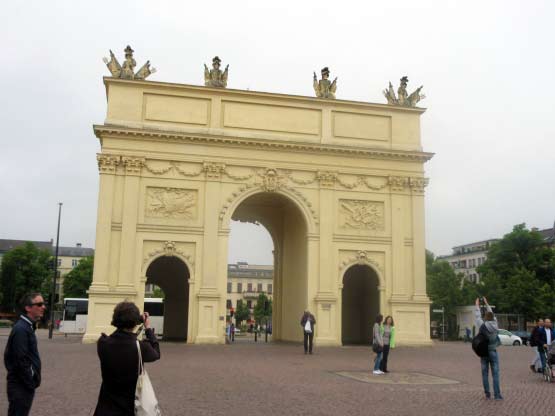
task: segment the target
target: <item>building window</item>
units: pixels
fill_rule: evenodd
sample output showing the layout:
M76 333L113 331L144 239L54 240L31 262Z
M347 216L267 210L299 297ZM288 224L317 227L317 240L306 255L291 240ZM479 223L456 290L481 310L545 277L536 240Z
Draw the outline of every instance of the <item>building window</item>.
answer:
M226 307L227 309L231 309L232 305L232 301L231 299L227 299L226 303Z
M252 283L248 283L247 286L247 292L252 292Z
M79 261L78 259L72 259L72 267L76 267L78 265Z
M259 292L263 292L263 287L262 283L258 283L257 286L257 291Z
M232 282L228 282L227 285L227 293L232 293Z
M57 265L59 268L62 264L62 260L63 259L59 258L57 260Z
M251 300L247 300L247 308L251 309L252 307L252 302Z
M272 284L268 284L267 286L267 290L268 294L272 294L273 289L273 285Z
M237 292L240 293L242 292L242 283L237 283Z

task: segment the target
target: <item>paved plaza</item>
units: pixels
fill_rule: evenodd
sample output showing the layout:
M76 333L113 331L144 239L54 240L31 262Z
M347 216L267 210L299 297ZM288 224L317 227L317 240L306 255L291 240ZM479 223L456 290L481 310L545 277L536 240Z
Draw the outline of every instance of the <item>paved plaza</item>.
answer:
M392 351L390 358L390 375L373 377L369 371L372 354L369 347L316 348L314 355L304 355L302 345L288 344L256 343L244 339L235 344L214 346L161 343L161 360L146 366L158 396L164 415L368 415L372 414L403 415L552 415L555 384L546 384L539 375L532 374L528 367L533 350L528 347L500 347L502 393L506 399L502 402L483 400L479 361L467 343L436 343L433 347L399 348ZM39 334L39 347L43 362L43 384L37 391L32 414L41 416L58 415L92 415L100 385L100 371L95 345L82 345L79 337L56 336L48 341L46 332L41 330ZM0 372L1 405L0 415L6 415L5 370L3 366ZM8 331L0 329L0 349L4 350Z

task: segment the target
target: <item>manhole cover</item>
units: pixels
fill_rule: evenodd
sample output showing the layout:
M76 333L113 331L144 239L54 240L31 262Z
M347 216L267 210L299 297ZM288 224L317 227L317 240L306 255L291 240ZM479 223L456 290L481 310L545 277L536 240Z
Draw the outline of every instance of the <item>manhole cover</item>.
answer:
M370 371L340 371L334 373L338 375L366 383L389 384L422 385L438 385L459 384L459 381L449 379L421 373L413 372L405 372L401 373L395 372L382 375L375 375Z

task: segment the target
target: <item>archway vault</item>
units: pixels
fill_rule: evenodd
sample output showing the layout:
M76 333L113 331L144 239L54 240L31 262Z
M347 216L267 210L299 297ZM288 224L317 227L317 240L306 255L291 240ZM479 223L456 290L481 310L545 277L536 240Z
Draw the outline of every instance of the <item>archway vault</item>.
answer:
M275 289L277 338L298 341L303 334L298 321L303 308L309 308L317 318L315 341L320 345L340 345L342 341L342 282L344 270L360 262L374 268L379 279L380 311L395 316L399 344L429 344L429 301L426 295L424 231L424 190L427 185L423 165L432 155L421 150L419 119L424 110L399 106L164 83L151 81L104 78L108 106L105 124L93 126L95 134L100 140L101 152L96 156L100 173L94 273L89 293L89 314L84 342L95 342L101 332L109 332L113 307L126 298L143 305L145 276L154 264L179 261L187 268L189 293L187 341L194 343L225 343L227 262L231 218L260 222L271 232L275 247ZM356 256L366 252L366 259Z

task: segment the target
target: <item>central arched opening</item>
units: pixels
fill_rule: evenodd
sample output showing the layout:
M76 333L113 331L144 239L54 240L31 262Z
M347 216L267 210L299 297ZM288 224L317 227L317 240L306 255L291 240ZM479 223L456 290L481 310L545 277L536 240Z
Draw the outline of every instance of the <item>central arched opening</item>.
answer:
M233 213L232 220L262 225L269 233L273 242L273 279L271 284L272 312L271 320L272 340L298 341L302 339L302 331L299 324L303 311L308 304L307 251L307 225L303 214L298 206L289 198L282 194L270 192L261 192L247 198L239 204ZM245 302L249 302L249 297L257 296L259 293L250 293L247 286L249 282L245 281L242 294L236 294L245 297ZM228 280L228 290L235 291L237 284ZM231 241L239 245L241 240L233 236L233 225ZM244 241L249 239L248 234L240 236ZM232 302L228 302L228 314L230 306L235 306ZM269 286L261 283L262 288ZM252 289L258 290L253 285Z
M372 330L375 319L379 312L379 293L378 289L379 281L377 274L373 269L366 265L352 265L345 273L343 278L342 301L342 341L343 345L350 344L368 344L372 338Z
M156 259L149 266L146 273L147 279L146 283L158 286L164 292L163 313L163 340L179 341L186 342L188 333L189 295L189 270L185 263L177 257L164 256Z

